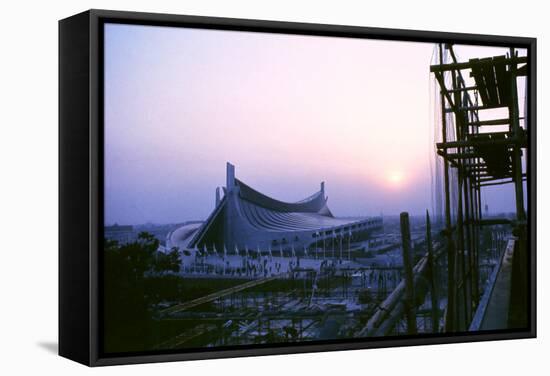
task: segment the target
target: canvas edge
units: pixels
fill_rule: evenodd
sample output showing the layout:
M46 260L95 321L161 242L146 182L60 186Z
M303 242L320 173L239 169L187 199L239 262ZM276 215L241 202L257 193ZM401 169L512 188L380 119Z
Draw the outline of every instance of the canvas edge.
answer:
M89 258L90 254L88 226L91 220L87 203L89 176L89 114L89 63L90 59L89 42L90 33L88 28L90 11L86 11L58 22L59 51L59 75L58 79L59 93L59 161L59 207L58 290L59 298L58 302L59 316L58 329L59 355L86 365L90 364L90 348L89 341L92 335L89 330L91 304L90 300L91 276L89 272Z
M88 323L89 335L87 346L89 357L84 361L72 359L91 366L97 366L220 358L286 354L422 345L532 338L536 336L536 155L536 38L409 30L314 24L290 22L175 15L167 14L114 11L93 9L86 12L89 17L89 83L88 87L89 99L89 129L90 135L89 150L89 204L88 208L90 216L88 257L89 297ZM291 345L279 347L190 352L167 354L103 357L99 354L98 327L98 255L100 212L101 201L99 184L101 168L100 161L103 146L100 142L99 130L102 116L98 112L100 99L100 68L99 24L105 20L118 20L129 23L146 23L184 25L192 24L200 27L316 35L328 35L391 40L416 41L426 42L480 44L499 46L510 45L529 48L532 61L530 68L530 97L529 110L531 116L529 146L531 185L529 190L530 198L529 217L531 221L530 233L531 247L531 324L529 330L506 333L481 333L420 338L404 338L346 343ZM60 176L63 163L60 156ZM60 286L60 308L61 304L61 284ZM60 194L60 206L62 198Z

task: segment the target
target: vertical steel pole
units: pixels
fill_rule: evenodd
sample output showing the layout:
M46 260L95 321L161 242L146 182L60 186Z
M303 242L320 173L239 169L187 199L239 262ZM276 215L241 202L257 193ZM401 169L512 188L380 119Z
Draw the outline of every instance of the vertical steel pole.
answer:
M432 331L433 333L437 333L439 330L439 301L437 293L436 273L437 273L434 255L433 254L433 249L431 235L431 225L430 220L429 213L430 212L426 211L426 240L428 255L428 260L430 272L430 279L431 289L430 293L431 299L431 309Z
M408 213L404 212L400 214L400 222L402 242L402 246L403 266L405 278L405 288L406 298L405 305L406 309L407 331L408 334L416 334L417 330L416 325L416 316L415 303L413 275L411 255L411 243L410 230L409 217Z
M460 159L458 162L458 199L457 222L457 232L458 250L460 258L459 261L461 278L460 279L460 283L462 283L463 307L464 311L464 327L466 328L469 317L468 300L466 264L465 250L464 215L464 183L465 177L464 164L464 160ZM455 113L455 125L456 139L460 141L464 140L463 133L463 118L462 113ZM454 98L455 106L459 108L463 106L461 92L455 91ZM453 69L452 74L452 81L453 89L458 88L457 72ZM458 148L458 152L462 154L465 151L463 147Z
M516 206L516 213L518 221L524 221L526 217L524 208L523 195L522 159L521 161L522 150L518 145L514 145L512 153L513 157L513 175L515 184ZM509 107L511 131L513 135L517 138L520 136L521 128L519 124L519 115L517 91L517 63L510 63L510 81L511 101ZM515 48L510 48L510 57L512 60L515 56Z
M449 163L446 157L446 149L444 149L444 173L445 195L445 230L447 242L448 286L447 290L448 298L446 325L446 331L454 331L455 313L455 252L453 240L451 217L450 198L449 165ZM447 142L447 133L445 97L442 91L441 94L441 105L442 127L442 142ZM443 44L439 44L439 63L443 65ZM442 78L441 82L444 82L444 74L441 72ZM445 90L445 88L441 86L441 90Z

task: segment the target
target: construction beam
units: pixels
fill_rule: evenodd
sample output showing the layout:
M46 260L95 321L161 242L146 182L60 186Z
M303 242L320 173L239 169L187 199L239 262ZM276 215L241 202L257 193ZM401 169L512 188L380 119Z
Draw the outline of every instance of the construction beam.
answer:
M507 184L516 182L513 180L507 180L505 181L490 182L484 183L479 183L478 185L479 187L483 187L490 186ZM522 181L526 181L526 178L523 178Z
M445 157L446 151L444 151L444 173L445 195L445 234L447 239L448 269L448 298L447 311L448 313L446 321L452 329L454 318L455 296L454 271L454 258L455 260L454 242L452 234L453 228L451 217L450 191L449 189L450 183L449 168L449 164L454 162ZM442 139L443 143L448 141L447 132L446 110L444 102L444 97L442 93L441 98L441 111ZM439 60L441 64L443 61L443 44L439 43ZM441 80L439 81L441 88L446 90L445 83ZM443 73L440 73L435 76L443 76ZM450 49L452 53L452 47Z
M458 60L453 48L452 49L452 44L449 44L448 47L449 52L452 59L454 63L458 63ZM462 73L459 69L457 72L458 76L458 86L459 88L461 84L463 88L464 87L466 86ZM467 100L470 105L474 105L468 93L466 91L466 96Z
M170 314L186 310L202 304L208 303L225 296L251 288L284 277L288 275L288 273L283 273L278 275L260 279L249 281L245 283L204 296L190 301L179 304L173 306L160 311L161 314Z
M437 285L436 267L435 258L433 252L433 246L431 238L431 226L429 214L426 209L426 242L428 254L429 274L430 288L431 310L430 309L432 325L431 329L433 333L439 332L439 300L437 290L438 286Z
M503 125L507 125L511 122L509 118L503 118L501 119L495 119L482 121L468 122L470 123L466 123L471 126L484 126Z
M515 145L520 146L526 142L524 139L513 137L501 139L473 139L465 141L457 141L445 142L437 143L437 148L440 149L463 147L487 146L494 145Z
M484 61L480 60L478 61L473 61L457 63L443 64L439 64L430 66L430 72L436 73L437 72L442 72L454 70L461 70L470 69L474 66L494 65L494 61ZM517 57L508 58L502 61L499 61L499 63L504 64L518 64L527 63L527 56Z
M449 104L450 108L451 109L445 108L444 103L442 103L442 107L444 107L446 112L456 112L457 110L456 105L455 105L453 100L445 85L444 79L442 74L437 74L436 72L435 76L440 86L442 97L443 95Z
M383 326L384 322L387 320L393 321L393 318L400 318L403 312L404 306L402 299L405 294L405 282L403 279L386 299L382 302L373 314L368 321L366 326L358 333L358 337L366 337L376 335ZM427 271L429 265L428 260L428 256L426 255L417 263L413 270L414 276L414 283L416 284L425 278L424 275ZM436 258L440 255L438 254Z
M495 105L490 105L464 106L456 108L456 110L460 111L475 111L492 109L503 108L507 107L507 106L499 104ZM446 109L446 112L454 112L455 110L453 109Z
M495 177L491 175L479 175L482 177L477 181L481 184L488 182L504 180L513 178L511 176L501 177Z
M476 86L466 86L468 87L463 87L452 89L447 90L447 92L452 93L458 92L462 92L474 90L476 90L479 88Z
M416 319L415 294L414 289L414 285L412 261L412 253L410 229L409 216L407 212L402 212L400 215L400 222L402 241L402 252L405 286L405 304L407 323L407 334L417 334Z
M471 152L469 153L446 153L440 150L438 150L438 154L445 158L448 158L449 160L456 159L465 159L482 158L482 156L478 153Z

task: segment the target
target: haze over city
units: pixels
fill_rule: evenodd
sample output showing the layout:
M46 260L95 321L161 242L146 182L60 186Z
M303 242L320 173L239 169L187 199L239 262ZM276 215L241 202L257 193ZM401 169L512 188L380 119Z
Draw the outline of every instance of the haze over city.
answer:
M433 157L433 112L429 69L434 44L272 34L108 24L105 31L105 223L170 223L205 219L213 209L215 187L225 185L226 161L236 164L236 177L264 193L284 201L298 201L317 191L324 180L331 210L337 216L396 214L405 210L417 215L431 208L430 161ZM512 192L507 186L486 190L483 198L493 211L514 211ZM465 58L475 51L475 56L505 53L506 49L464 47L456 49Z

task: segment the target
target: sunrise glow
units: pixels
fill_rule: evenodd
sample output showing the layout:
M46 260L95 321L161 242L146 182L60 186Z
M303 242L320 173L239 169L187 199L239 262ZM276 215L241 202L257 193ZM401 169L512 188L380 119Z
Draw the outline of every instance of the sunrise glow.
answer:
M401 187L404 183L404 177L403 173L399 170L392 170L394 171L389 171L387 175L386 180L389 186L392 187L396 188Z

